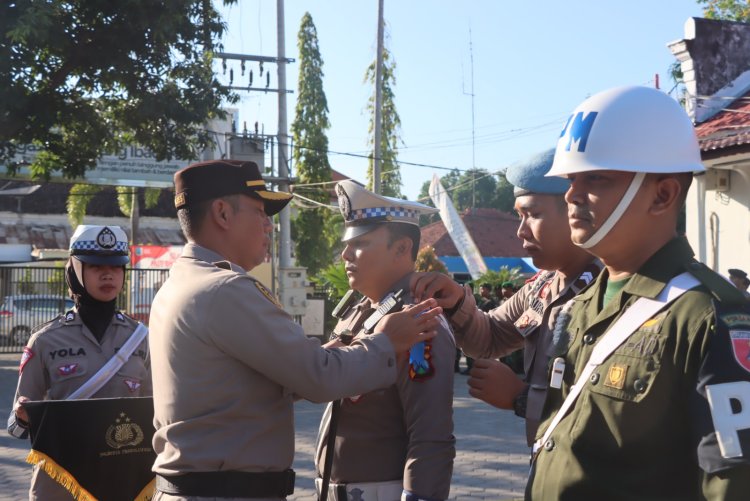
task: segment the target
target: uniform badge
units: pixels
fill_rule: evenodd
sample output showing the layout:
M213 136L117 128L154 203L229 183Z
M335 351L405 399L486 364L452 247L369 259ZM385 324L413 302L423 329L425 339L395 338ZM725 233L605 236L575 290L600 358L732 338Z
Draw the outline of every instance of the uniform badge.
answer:
M255 281L254 283L260 292L270 301L279 308L283 310L283 307L273 294L259 282Z
M732 347L735 358L739 365L747 371L750 372L750 331L733 330L729 330L730 338L732 342Z
M617 389L622 389L624 386L627 373L629 366L624 364L613 364L609 369L604 384L606 386Z
M62 376L69 376L75 373L76 373L77 369L79 365L78 363L70 363L72 364L67 364L59 366L57 370L58 370L58 374Z
M345 221L350 221L352 213L351 210L351 203L349 198L344 189L341 185L337 184L336 186L336 190L338 198L339 207Z
M24 367L28 362L34 355L33 351L29 348L28 347L24 347L20 363L19 370L19 374L21 374L24 368Z
M423 341L413 346L409 352L409 376L411 380L422 381L427 379L434 375L435 370L431 360L431 343L428 341Z
M137 391L141 386L141 382L139 380L131 379L125 379L124 382L125 384L128 388L131 393L133 393Z
M103 249L113 249L117 243L117 239L113 231L109 227L104 227L99 233L96 238L97 244Z
M134 422L123 412L121 412L113 425L109 426L106 432L105 438L107 445L113 449L120 449L124 447L134 447L139 445L144 439L144 434L140 426Z

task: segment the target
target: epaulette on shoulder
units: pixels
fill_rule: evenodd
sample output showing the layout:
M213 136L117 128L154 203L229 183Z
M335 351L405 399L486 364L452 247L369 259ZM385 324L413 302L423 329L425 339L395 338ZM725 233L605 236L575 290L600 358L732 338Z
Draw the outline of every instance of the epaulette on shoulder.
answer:
M32 335L43 331L49 330L59 326L63 324L60 321L65 319L65 314L61 314L48 321L37 325L31 329Z
M126 322L130 322L136 324L139 322L139 321L128 313L121 311L117 310L116 315L118 315L120 320L122 320Z
M700 281L711 293L718 301L730 304L743 304L747 301L742 293L730 283L722 277L702 263L697 261L693 261L686 266L688 272Z
M544 270L539 270L538 272L531 277L526 280L525 283L526 284L532 283L542 274Z

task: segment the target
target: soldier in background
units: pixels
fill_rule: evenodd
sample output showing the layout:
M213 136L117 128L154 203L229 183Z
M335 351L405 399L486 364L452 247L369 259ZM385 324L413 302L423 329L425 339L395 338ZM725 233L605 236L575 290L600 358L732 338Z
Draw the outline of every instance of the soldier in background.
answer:
M740 269L729 269L729 279L735 286L739 290L744 294L746 298L750 298L750 292L748 292L748 286L750 286L750 280L748 277L746 272Z
M478 357L468 382L471 395L501 409L513 409L519 417L525 418L528 445L532 444L540 419L548 383L548 365L555 321L562 307L597 275L602 266L590 254L572 244L567 219L567 210L563 195L570 184L565 180L545 177L552 163L553 154L552 149L508 168L505 176L514 186L515 208L520 218L517 234L539 271L517 293L489 313L484 313L477 307L470 289L462 287L445 275L437 273L415 274L411 287L416 298L435 297L448 315L459 345L469 354ZM523 380L516 375L514 368L492 358L514 354L523 347Z
M433 338L440 308L430 309L435 303L423 303L383 318L374 334L361 337L345 350L327 350L308 337L283 309L272 294L247 273L264 260L270 247L271 217L284 208L292 197L287 193L269 191L254 162L219 160L191 165L175 173L175 206L188 243L155 298L150 317L154 395L156 500L223 498L281 500L293 492L295 480L291 468L294 452L293 403L295 396L321 402L385 387L396 381L398 359L412 344Z
M330 429L331 405L327 410L320 428L316 458L318 473L321 478L326 471L326 456L333 453L328 500L364 499L370 501L391 501L446 500L449 494L455 448L452 415L454 338L444 318L434 338L411 349L408 364L401 366L395 384L383 389L350 396L341 402L335 441ZM364 337L370 324L377 325L378 312L372 312L388 302L388 295L401 291L404 304L412 304L409 286L420 242L419 217L437 211L422 204L377 195L364 189L352 181L342 181L335 186L346 229L342 241L346 244L342 254L351 288L364 295L362 301L345 313L336 327L334 338L346 344ZM322 477L316 484L320 493ZM329 451L329 442L336 445Z

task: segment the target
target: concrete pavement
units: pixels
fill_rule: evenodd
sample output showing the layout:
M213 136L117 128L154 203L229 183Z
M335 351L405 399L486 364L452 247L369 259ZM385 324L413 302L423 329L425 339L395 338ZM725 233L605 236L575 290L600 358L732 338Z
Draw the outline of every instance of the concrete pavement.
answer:
M457 451L451 489L451 500L502 500L522 498L528 472L528 449L526 445L523 421L515 416L512 412L495 409L469 396L467 391L466 376L456 375L454 382L454 420ZM324 406L299 401L295 406L296 448L294 467L297 473L296 490L289 500L315 501L315 495L313 487L314 469L313 463L314 443ZM0 500L21 500L27 497L30 468L24 460L28 450L28 442L10 437L4 430L0 432ZM0 354L0 419L4 423L10 411L17 378L17 369L21 354Z

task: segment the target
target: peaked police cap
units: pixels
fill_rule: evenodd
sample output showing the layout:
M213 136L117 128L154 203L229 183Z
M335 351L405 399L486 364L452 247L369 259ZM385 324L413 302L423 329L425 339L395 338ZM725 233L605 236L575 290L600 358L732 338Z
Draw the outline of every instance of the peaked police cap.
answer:
M404 223L419 226L419 219L421 215L433 214L439 210L420 203L379 195L367 190L360 185L350 180L338 182L336 188L340 210L344 218L346 230L342 239L345 242L375 229L385 223Z
M270 216L277 214L288 204L293 196L289 193L268 190L256 163L251 161L223 160L215 160L192 164L176 172L174 176L175 192L175 208L179 209L187 206L192 206L200 202L234 194L244 194L263 201L266 214Z

